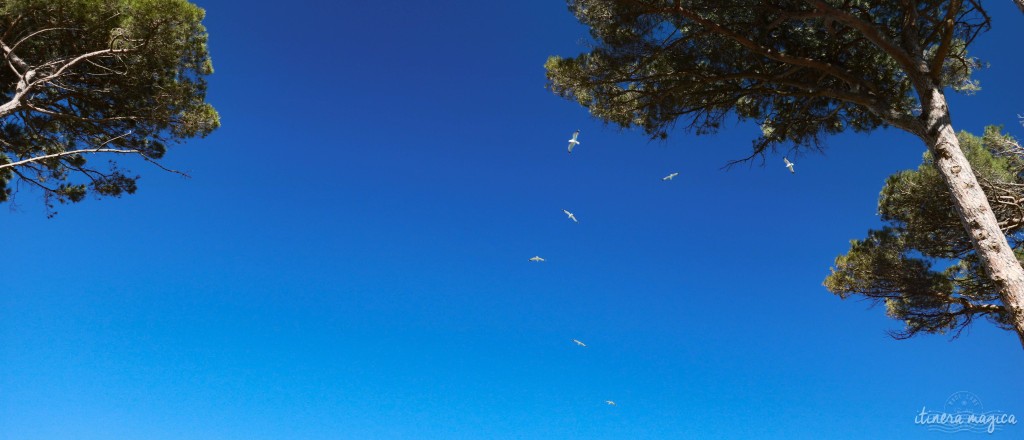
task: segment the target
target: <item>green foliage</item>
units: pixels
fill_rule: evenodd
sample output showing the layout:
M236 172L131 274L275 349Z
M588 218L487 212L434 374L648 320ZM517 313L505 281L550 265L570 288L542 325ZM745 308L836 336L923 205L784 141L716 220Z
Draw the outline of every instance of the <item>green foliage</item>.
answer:
M201 23L205 11L186 0L8 0L0 3L0 40L10 53L11 65L0 68L0 88L5 102L18 102L13 110L0 115L0 165L48 156L54 158L34 160L17 167L0 170L0 203L11 194L10 182L15 178L43 189L48 201L78 202L89 193L99 196L118 196L135 192L137 176L125 174L112 162L98 169L89 159L94 154L62 154L77 150L102 148L129 152L150 160L162 158L168 146L189 138L206 136L219 126L219 115L205 99L207 85L205 77L213 72L207 48L207 32ZM19 88L37 79L30 92L18 98Z
M847 130L868 131L882 126L911 124L920 108L912 80L914 75L968 93L978 88L969 76L981 63L967 55L967 47L976 34L988 26L987 16L972 1L951 12L953 28L944 28L950 2L851 1L825 1L825 8L803 0L762 1L739 0L569 0L569 8L590 31L594 48L573 58L550 56L545 65L551 91L580 103L599 119L625 127L639 126L653 137L664 137L677 120L698 134L716 132L730 115L761 124L763 135L754 141L754 155L785 142L799 148L818 148L823 136ZM938 72L912 72L868 36L876 33L902 50L919 56L931 66L937 58Z
M897 338L910 337L920 332L957 334L977 317L985 317L1001 328L1012 329L996 288L985 274L971 242L954 209L950 191L935 168L931 154L926 153L918 169L899 172L888 178L879 198L879 213L886 227L870 231L865 240L852 240L849 252L838 257L824 284L829 291L843 298L859 295L885 304L888 316L905 322L905 329L893 333ZM983 138L962 131L958 136L960 144L985 190L1009 242L1020 258L1024 259L1022 244L1024 227L1024 156L1015 141L1001 133L997 127L987 127Z
M990 18L978 2L875 0L568 0L569 9L591 31L591 50L570 59L552 55L545 64L549 88L559 96L576 101L607 123L644 129L651 137L664 137L677 122L698 134L713 133L731 119L754 121L762 132L753 142L753 157L785 143L796 149L819 149L825 136L845 131L862 132L889 126L909 131L934 149L936 130L948 125L945 90L971 94L980 88L971 74L984 65L967 52L974 39L989 28ZM1007 329L1011 318L1002 307L997 290L986 277L945 183L927 156L920 169L892 175L881 195L879 211L888 226L852 243L850 253L839 257L825 285L839 296L863 295L886 304L889 315L906 323L906 330L895 335L905 337L921 332L941 333L964 328L974 317L984 317ZM1020 236L1024 221L1024 152L1010 139L990 127L983 138L960 134L961 144L1013 250L1021 256Z

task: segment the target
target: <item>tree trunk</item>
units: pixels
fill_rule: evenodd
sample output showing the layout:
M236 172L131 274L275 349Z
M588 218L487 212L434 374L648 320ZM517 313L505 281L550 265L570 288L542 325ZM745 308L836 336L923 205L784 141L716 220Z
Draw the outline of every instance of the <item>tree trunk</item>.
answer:
M933 87L923 101L927 103L924 139L934 157L936 167L951 192L955 207L986 272L998 288L1003 303L1010 315L1012 323L1024 347L1024 268L1018 260L998 225L998 221L966 157L961 149L952 125L944 95L941 89Z
M1022 12L1024 12L1024 0L1013 0L1014 2L1021 11Z

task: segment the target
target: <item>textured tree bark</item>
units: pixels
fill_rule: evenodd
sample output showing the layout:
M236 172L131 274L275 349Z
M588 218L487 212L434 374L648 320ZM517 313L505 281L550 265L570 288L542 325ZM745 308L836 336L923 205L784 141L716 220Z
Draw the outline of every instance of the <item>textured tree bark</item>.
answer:
M962 151L952 125L944 95L940 89L934 88L928 91L924 138L934 157L936 166L951 192L955 207L981 261L987 273L999 289L1002 301L1008 310L1021 343L1024 347L1024 268L1015 256L999 226L998 221L966 157Z

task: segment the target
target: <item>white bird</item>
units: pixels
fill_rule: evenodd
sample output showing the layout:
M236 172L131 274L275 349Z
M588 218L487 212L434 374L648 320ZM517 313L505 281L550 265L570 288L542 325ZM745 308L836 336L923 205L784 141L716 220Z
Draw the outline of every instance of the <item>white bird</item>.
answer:
M784 157L785 167L788 168L791 173L795 173L794 167L795 163L789 162L788 158Z
M606 400L605 403L611 406L615 406L616 404L615 402L610 400Z
M571 139L567 142L569 142L568 149L568 153L571 153L575 146L581 143L577 140L580 130L576 130L573 134Z
M586 344L581 341L577 339L573 339L572 341L576 344L581 347L586 347Z
M531 258L530 257L529 261L534 262L544 262L545 260L544 258L537 256L535 256Z
M669 181L673 179L675 177L679 175L679 173L678 172L674 172L662 178L663 181Z
M567 215L569 219L577 223L578 223L578 221L574 214L568 211L563 209L563 212Z

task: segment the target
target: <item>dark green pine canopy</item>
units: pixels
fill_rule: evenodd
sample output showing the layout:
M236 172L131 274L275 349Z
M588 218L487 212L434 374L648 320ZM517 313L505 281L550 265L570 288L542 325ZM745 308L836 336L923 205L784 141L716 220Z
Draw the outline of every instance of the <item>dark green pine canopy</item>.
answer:
M730 114L762 124L763 136L754 141L754 155L785 142L800 148L818 148L823 136L847 130L866 131L885 125L912 130L921 107L908 74L876 41L898 42L905 47L919 47L928 59L943 64L932 70L932 81L966 92L978 88L969 78L979 62L967 55L966 48L978 33L988 28L988 19L978 3L968 1L948 17L950 2L760 0L570 0L569 9L592 31L593 49L574 58L550 57L546 64L550 88L559 95L576 100L597 117L624 127L638 126L654 137L664 137L677 120L698 134L716 132ZM909 19L918 23L913 29L903 26ZM952 27L946 32L936 24L946 22ZM852 18L841 25L837 18ZM861 29L850 26L851 22L863 25ZM871 42L866 34L880 37Z
M885 304L889 316L905 323L905 329L891 333L898 338L910 337L920 332L958 334L976 318L983 317L1008 330L1013 328L996 288L985 274L973 246L954 209L950 192L935 169L931 153L926 153L919 169L903 171L889 177L879 199L879 213L886 227L870 231L864 240L852 240L849 253L838 257L823 285L841 298L860 296ZM1002 228L1019 259L1024 260L1024 152L1016 141L1004 134L996 127L987 127L983 138L962 131L958 136L962 147L987 194Z
M907 322L906 335L962 328L974 317L984 316L1003 326L1012 326L1024 346L1024 272L1019 259L1020 191L1018 156L958 145L946 98L947 90L970 93L979 89L971 74L983 64L968 54L968 47L991 23L978 0L568 0L570 10L591 30L592 48L573 58L550 57L546 64L550 90L580 103L599 119L625 127L640 127L653 137L665 137L676 122L699 134L715 132L732 119L758 122L762 135L753 140L751 158L785 143L797 150L820 148L827 135L847 131L863 132L882 127L896 127L917 137L935 156L918 180L890 182L881 208L891 227L873 232L840 261L826 285L839 295L862 294L887 301L891 315ZM978 161L982 171L972 172L972 160Z
M8 0L0 3L0 39L7 63L0 67L0 153L0 202L11 196L13 179L42 189L48 202L80 202L88 192L101 196L115 196L136 191L136 178L109 160L112 154L132 154L154 162L164 156L168 146L188 138L207 135L220 125L218 114L205 100L207 84L205 77L213 72L207 48L207 33L201 22L205 11L185 0Z

